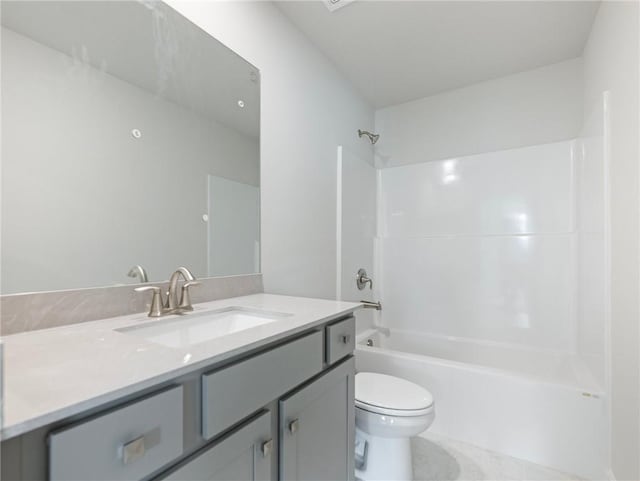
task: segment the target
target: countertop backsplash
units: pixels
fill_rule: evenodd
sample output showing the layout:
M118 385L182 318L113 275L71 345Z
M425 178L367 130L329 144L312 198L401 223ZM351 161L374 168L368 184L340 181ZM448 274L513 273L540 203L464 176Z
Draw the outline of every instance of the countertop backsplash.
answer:
M132 284L121 286L90 288L72 290L26 293L0 296L0 334L4 336L18 333L119 316L144 312L148 310L151 299L150 293L138 293L133 290L137 285ZM197 303L254 294L263 292L262 274L251 274L234 276L199 279L200 285L191 290L192 303ZM168 282L152 283L161 286L164 290L168 289Z

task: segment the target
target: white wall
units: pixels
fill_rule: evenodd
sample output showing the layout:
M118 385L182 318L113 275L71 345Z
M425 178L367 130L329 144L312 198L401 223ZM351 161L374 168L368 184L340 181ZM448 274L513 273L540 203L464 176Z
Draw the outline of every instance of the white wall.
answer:
M261 111L262 267L266 292L334 298L336 291L336 147L343 144L364 158L372 158L371 146L357 138L357 128L373 129L373 110L323 55L269 2L188 2L177 0L169 4L261 70Z
M377 244L377 169L364 159L356 155L350 150L341 146L338 151L338 170L340 190L338 194L338 216L340 260L338 266L339 289L337 295L339 299L349 301L369 300L378 301L382 278L377 272L375 262L375 248ZM357 333L369 328L379 319L379 312L372 310L358 312L356 327ZM360 268L364 268L373 280L372 289L369 285L363 290L359 290L356 283L356 274Z
M3 293L66 289L134 282L126 273L138 263L147 269L150 280L166 279L178 265L187 265L198 277L207 275L207 226L200 217L207 212L208 175L213 174L256 186L260 183L258 140L88 65L3 27L2 31L3 93L2 263ZM133 127L142 131L142 137L136 140L131 134Z
M574 59L533 70L484 82L376 111L376 129L381 135L376 151L385 166L389 166L447 159L455 157L559 141L577 137L582 123L582 59Z
M391 168L382 170L383 242L382 266L384 317L386 325L399 329L488 341L520 344L530 347L575 352L575 318L573 310L573 184L574 166L571 141L556 143Z
M259 187L221 177L210 175L208 181L208 210L209 214L208 225L208 276L221 276L240 275L260 272L260 191Z
M640 480L640 350L639 327L639 204L638 181L639 169L638 124L639 90L638 60L639 2L622 1L618 2L602 2L584 52L584 104L586 109L596 104L603 91L610 91L611 144L610 148L611 164L611 346L611 392L612 428L611 450L613 475L618 479Z
M585 121L581 137L576 141L576 170L575 174L576 192L576 303L577 351L600 386L605 390L606 384L606 360L607 326L609 322L608 301L610 288L608 276L609 262L607 237L608 216L606 198L608 191L608 167L609 159L605 151L606 142L605 137L606 123L604 95L594 105L585 109Z

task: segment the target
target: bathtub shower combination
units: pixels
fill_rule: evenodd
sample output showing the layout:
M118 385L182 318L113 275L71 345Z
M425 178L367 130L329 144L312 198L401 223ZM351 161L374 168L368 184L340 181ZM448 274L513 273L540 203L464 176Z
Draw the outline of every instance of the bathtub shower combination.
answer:
M607 181L605 96L586 118L581 138L459 158L376 169L345 149L339 149L338 178L339 237L338 296L346 300L381 300L383 308L380 313L367 310L358 327L357 370L396 376L418 384L434 395L436 418L429 431L586 478L601 479L606 476L609 416L606 342L608 334L607 225L606 219ZM373 277L374 288L358 292L352 279L361 266ZM378 144L384 148L384 132Z

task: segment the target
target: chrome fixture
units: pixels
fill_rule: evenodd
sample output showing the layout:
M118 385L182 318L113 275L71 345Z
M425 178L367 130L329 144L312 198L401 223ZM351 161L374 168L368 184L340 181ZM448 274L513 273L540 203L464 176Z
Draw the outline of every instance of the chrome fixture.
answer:
M376 143L379 140L380 136L379 134L374 134L370 132L364 130L358 129L358 135L360 139L364 136L368 137L372 145Z
M357 273L356 277L356 281L357 287L360 290L364 290L367 284L369 284L369 288L372 289L372 280L368 275L365 269L364 268L360 268Z
M143 292L152 291L153 295L148 316L151 317L159 317L171 314L179 314L193 310L189 290L190 287L200 284L186 267L179 267L172 275L169 282L169 289L166 294L166 301L163 302L162 289L157 286L146 286L135 288L135 292ZM178 300L178 284L180 276L184 278L185 282L181 287L181 294Z
M134 265L129 271L127 275L128 277L135 278L139 278L139 283L147 283L148 281L148 276L146 271L143 267L139 265Z
M381 302L375 302L371 301L361 300L360 302L363 304L364 308L368 308L378 310L378 311L382 310L382 307Z
M131 463L140 459L144 456L146 451L145 442L145 436L143 435L127 443L122 446L122 461L124 465Z
M290 420L288 427L290 434L294 434L298 431L299 427L299 418L298 420L297 418L291 421Z
M189 288L192 286L198 285L201 283L193 280L182 285L181 291L180 302L178 308L181 312L188 311L192 311L193 307L191 301Z
M273 451L274 443L273 439L269 439L268 441L263 442L261 448L262 456L265 458L269 457Z
M164 307L170 311L188 311L193 310L191 303L188 288L194 285L198 285L199 283L189 269L185 267L179 267L171 276L169 282L169 289L167 293L167 298ZM180 277L184 277L185 283L182 287L180 299L178 299L178 282Z
M141 292L152 291L153 295L152 300L148 314L148 317L160 317L168 313L165 309L163 305L162 297L161 288L157 286L146 286L142 287L135 288L135 292Z
M372 339L367 339L366 344L369 347L373 347L374 345L374 343Z

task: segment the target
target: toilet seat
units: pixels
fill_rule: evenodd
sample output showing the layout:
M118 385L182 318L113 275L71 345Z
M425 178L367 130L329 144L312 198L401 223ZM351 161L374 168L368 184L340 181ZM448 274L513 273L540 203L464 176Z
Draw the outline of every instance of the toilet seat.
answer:
M406 380L392 376L376 373L362 372L355 375L355 401L356 407L372 413L401 417L410 417L426 415L433 411L433 397L430 392L418 385Z

